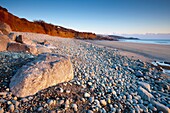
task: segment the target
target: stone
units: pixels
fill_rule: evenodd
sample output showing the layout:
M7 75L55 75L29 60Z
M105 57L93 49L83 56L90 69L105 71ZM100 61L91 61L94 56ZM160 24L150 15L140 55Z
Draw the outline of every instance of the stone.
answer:
M145 82L139 81L137 83L144 88L150 92L151 91L150 86L151 85Z
M36 54L37 52L37 48L35 46L25 45L27 44L13 43L9 43L8 46L7 50L13 52L27 52L32 54Z
M42 41L44 42L38 42L39 44L44 45L51 45L49 44L51 43L46 40Z
M140 108L146 113L148 112L148 108L143 105L144 104L139 104Z
M136 71L135 74L137 77L143 77L144 76L142 72L140 71Z
M27 45L36 46L36 45L33 41L22 35L18 35L20 36L17 36L15 41L19 43L26 44Z
M0 35L0 51L6 51L8 46L8 44L10 41L11 40L7 37L9 36L4 35Z
M4 109L0 107L0 113L4 113Z
M78 109L76 104L72 104L71 106L75 112L76 111L78 110Z
M13 104L11 104L8 108L9 111L12 112L16 109L15 108Z
M7 101L4 99L0 99L0 103L5 103Z
M146 90L140 86L138 89L138 93L144 100L148 100L149 102L153 97L154 99L154 96Z
M94 97L90 97L89 100L90 103L94 102Z
M43 110L43 107L40 107L36 110L39 112Z
M47 99L47 104L50 106L54 104L54 100L49 99L48 101Z
M12 31L9 25L0 21L0 31L5 35L7 35Z
M73 79L73 77L74 77L72 64L69 57L68 59L68 57L55 54L40 54L42 55L38 55L37 59L22 66L12 78L10 84L10 89L14 95L18 96L19 97L24 97L36 94L37 92L41 90L55 85L59 83L66 82L67 82Z
M7 96L7 92L0 92L0 96L6 97Z
M106 106L107 104L107 102L103 99L104 100L100 100L101 105Z
M11 33L7 35L9 36L8 37L13 41L15 41L17 36L15 33Z
M85 98L90 97L90 94L86 92L85 94L84 92L84 97L87 97Z
M52 52L51 49L45 46L39 45L37 45L36 48L37 48L37 52L38 54L47 53L51 53Z
M0 29L0 35L3 35L2 31Z
M153 100L151 100L151 103L156 107L158 111L163 111L163 113L170 113L170 109L164 105L160 103Z
M87 113L93 113L93 111L91 110L87 110Z

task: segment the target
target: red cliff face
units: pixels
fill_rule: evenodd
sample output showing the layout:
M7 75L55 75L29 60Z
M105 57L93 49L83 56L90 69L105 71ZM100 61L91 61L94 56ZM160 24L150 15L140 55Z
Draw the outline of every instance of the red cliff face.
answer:
M3 8L0 5L0 21L1 21L8 24L11 28L13 31L26 32L30 32L39 33L48 34L53 36L57 36L69 38L73 38L88 39L92 39L96 38L96 34L92 33L83 32L79 32L74 30L65 28L60 26L56 26L51 24L46 23L43 21L37 21L31 22L23 18L19 18L19 17L12 15L14 14L9 13L7 9Z

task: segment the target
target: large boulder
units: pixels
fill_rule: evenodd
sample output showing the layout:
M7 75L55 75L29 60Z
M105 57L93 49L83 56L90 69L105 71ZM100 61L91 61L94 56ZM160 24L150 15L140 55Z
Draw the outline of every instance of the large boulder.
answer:
M20 43L29 45L33 46L37 46L36 45L33 41L26 37L22 35L18 35L20 36L17 36L15 41Z
M36 94L37 92L41 90L55 85L59 83L66 82L67 82L73 79L74 75L73 74L73 68L70 60L68 57L62 56L55 54L40 54L37 58L37 59L33 61L28 63L20 68L17 72L12 78L10 84L10 89L14 95L18 96L19 97L25 97L27 96Z
M12 31L9 25L0 21L0 32L1 30L3 34L6 35L7 35Z
M7 49L8 51L15 52L27 52L32 54L36 54L37 52L37 48L34 46L24 44L18 43L9 43Z
M10 41L11 40L7 37L9 36L4 35L0 35L0 51L6 51L7 49L8 44Z

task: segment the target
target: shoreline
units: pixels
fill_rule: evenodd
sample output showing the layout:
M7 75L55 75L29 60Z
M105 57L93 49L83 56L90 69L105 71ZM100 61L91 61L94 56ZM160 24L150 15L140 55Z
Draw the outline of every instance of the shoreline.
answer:
M126 56L130 58L138 59L149 62L158 61L170 61L170 53L167 51L170 50L170 45L147 44L141 43L127 42L111 41L98 41L92 40L94 41L89 40L87 41L86 42L95 44L101 46L119 50L121 55Z
M50 53L58 54L66 56L69 56L73 66L74 72L74 78L70 81L63 83L57 84L51 87L41 90L37 93L24 98L14 95L9 87L10 80L13 76L14 72L18 71L21 67L21 59L28 59L29 56L23 57L23 53L18 53L16 58L16 53L12 53L8 52L7 54L2 53L0 56L0 70L2 74L1 81L1 92L2 98L4 102L0 108L1 110L6 111L31 112L48 112L53 111L70 113L71 112L128 112L137 112L135 111L144 112L155 112L164 111L169 113L170 109L169 103L169 99L167 95L170 88L169 86L170 78L164 77L162 72L151 66L148 62L144 62L140 60L134 60L126 56L122 56L116 49L112 49L107 47L102 47L98 45L88 42L75 39L70 39L60 38L44 35L17 33L25 36L30 39L36 42L40 42L45 39L49 42L51 46L55 46L55 48L50 48L51 52ZM11 102L10 106L13 106L11 110L7 102ZM37 77L40 76L38 72ZM134 105L136 106L129 106Z

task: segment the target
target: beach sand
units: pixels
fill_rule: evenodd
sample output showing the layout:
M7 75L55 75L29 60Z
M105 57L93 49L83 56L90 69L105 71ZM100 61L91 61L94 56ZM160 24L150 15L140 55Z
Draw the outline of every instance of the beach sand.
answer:
M151 44L134 43L128 42L109 41L101 41L92 40L88 41L88 42L102 46L108 47L112 48L117 49L119 50L121 55L125 56L132 57L135 59L139 59L143 61L151 62L156 60L157 61L170 61L170 45Z

